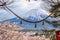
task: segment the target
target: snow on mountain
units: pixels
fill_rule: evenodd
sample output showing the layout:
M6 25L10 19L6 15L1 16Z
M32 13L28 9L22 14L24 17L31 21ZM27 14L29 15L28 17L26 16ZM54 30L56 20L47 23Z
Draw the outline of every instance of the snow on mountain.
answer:
M23 13L25 19L26 18L27 19L28 18L32 20L37 21L38 19L38 21L43 19L47 17L49 14L49 12L48 14L45 10L45 12L41 10L40 11L39 13L39 9L32 9L30 10L24 14ZM25 15L26 15L26 16L25 17Z
M26 29L34 29L34 26L34 24L32 23L26 22L22 20L22 24L20 24L20 22L21 20L15 17L15 18L10 19L2 21L3 22L9 22L10 24L17 23L15 24L19 27L22 27ZM45 21L45 24L46 28L50 28L51 30L52 27L49 23L48 25ZM42 27L40 23L38 23L37 26L37 28L35 28L36 29L41 29ZM32 20L29 18L33 18L31 17L30 17L25 20ZM35 19L35 18L34 17L34 19ZM36 20L37 22L37 19Z

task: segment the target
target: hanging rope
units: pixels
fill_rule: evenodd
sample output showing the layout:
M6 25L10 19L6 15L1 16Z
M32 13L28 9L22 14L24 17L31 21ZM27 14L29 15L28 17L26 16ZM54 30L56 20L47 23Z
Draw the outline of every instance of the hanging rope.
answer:
M6 4L6 3L5 1L5 5L1 4L6 8L12 13L20 19L27 22L32 23L41 23L39 22L43 21L52 15L54 13L52 13L44 19L41 19L43 20L33 22L33 21L26 20L23 18L19 16L10 9Z
M6 4L6 2L4 3L2 3L1 7L2 5L6 8L13 14L18 17L18 18L26 22L33 23L35 24L35 29L37 27L37 23L39 23L43 21L52 15L53 13L50 14L50 15L43 19L38 21L33 22L33 21L26 20L23 18L19 16L9 8ZM22 25L22 21L20 22ZM41 25L44 25L44 21L43 24ZM29 0L28 0L29 2L31 1Z
M42 20L33 22L33 21L26 20L19 16L15 13L9 8L6 6L5 6L8 10L20 19L27 22L32 23L39 23L43 21L52 15L53 13L50 14L50 15L43 19Z
M44 25L44 21L42 21L42 25Z
M2 5L0 5L0 6L4 6Z

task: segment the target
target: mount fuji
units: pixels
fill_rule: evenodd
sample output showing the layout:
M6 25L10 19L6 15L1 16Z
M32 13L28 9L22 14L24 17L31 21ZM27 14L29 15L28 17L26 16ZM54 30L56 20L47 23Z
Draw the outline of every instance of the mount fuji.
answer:
M5 22L9 22L10 24L17 23L15 24L19 27L22 27L26 29L41 29L42 27L40 23L37 23L37 28L34 28L34 24L32 23L26 22L22 20L22 24L20 24L21 20L22 19L20 19L16 17L14 18L2 21L2 23ZM49 24L45 22L45 25L47 29L50 28L52 28L52 25L49 25ZM36 18L29 16L31 17L26 18L26 20L27 20L36 19L37 22L37 19ZM32 20L32 21L33 21L34 20Z

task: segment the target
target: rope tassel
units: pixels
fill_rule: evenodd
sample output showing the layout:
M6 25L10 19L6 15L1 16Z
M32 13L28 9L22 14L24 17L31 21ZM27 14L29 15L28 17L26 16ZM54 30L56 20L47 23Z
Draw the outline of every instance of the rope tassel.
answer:
M44 25L44 21L43 20L42 25Z
M35 28L37 28L37 24L35 22Z
M44 21L42 21L42 28L45 29L46 29L44 25Z
M22 20L21 19L20 24L22 24Z

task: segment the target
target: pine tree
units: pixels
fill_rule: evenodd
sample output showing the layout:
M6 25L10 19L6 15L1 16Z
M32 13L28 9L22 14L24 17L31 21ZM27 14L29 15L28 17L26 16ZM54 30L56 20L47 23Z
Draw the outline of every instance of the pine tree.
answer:
M52 17L50 18L54 18L56 20L49 22L51 21L45 20L45 22L46 22L53 25L53 27L59 27L60 25L60 17L59 19L60 15L60 0L45 0L46 3L50 3L49 4L51 7L51 9L49 9L50 13L54 14L50 16Z

